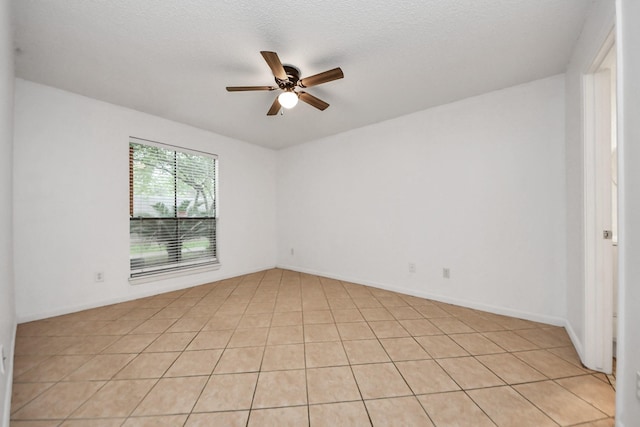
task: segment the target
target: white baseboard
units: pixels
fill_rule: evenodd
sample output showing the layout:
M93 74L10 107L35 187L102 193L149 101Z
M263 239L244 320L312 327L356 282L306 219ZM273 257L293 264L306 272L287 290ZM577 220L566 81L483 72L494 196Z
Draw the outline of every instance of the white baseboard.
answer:
M3 407L2 418L0 421L2 427L10 427L10 414L11 408L12 390L15 347L17 330L17 325L14 321L13 330L13 334L10 347L7 351L6 358L7 356L6 372L5 397L4 402L2 402Z
M354 277L349 277L283 264L274 266L267 266L238 273L224 275L217 277L216 281L223 280L243 275L250 274L274 268L280 268L364 285L405 294L489 312L557 326L570 327L565 319L558 317L529 312L486 304L464 299L430 293L407 288L389 285L385 283L374 282ZM17 315L18 323L33 321L118 303L188 288L200 285L203 283L180 285L158 289L148 289L142 290L133 295L106 299L85 304L74 305L58 308L44 312L21 315ZM580 354L582 347L571 329L570 336Z
M389 285L384 283L374 282L357 278L344 276L293 266L278 264L277 268L285 269L334 279L373 287L377 288L419 297L456 305L488 312L537 322L557 326L566 326L566 319L554 316L547 315L485 304L474 301L435 294L402 287Z
M17 323L22 323L50 318L53 317L114 304L125 302L133 300L189 288L212 282L210 279L202 282L155 288L151 287L142 287L138 285L130 285L136 287L136 292L134 293L119 297L103 299L82 304L76 304L36 313L22 314L17 313ZM274 265L219 276L216 277L214 281L219 281L275 268Z

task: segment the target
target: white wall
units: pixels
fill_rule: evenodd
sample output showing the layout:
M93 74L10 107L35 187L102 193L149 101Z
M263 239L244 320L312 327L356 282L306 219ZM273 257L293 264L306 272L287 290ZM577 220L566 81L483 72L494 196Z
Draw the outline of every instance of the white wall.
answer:
M615 23L615 11L614 2L610 0L596 0L587 17L580 37L575 46L566 74L566 154L567 252L567 318L568 326L577 349L581 353L584 346L585 332L584 223L584 167L583 130L582 75L587 72Z
M9 0L0 0L0 343L4 348L7 359L7 369L5 374L0 374L0 425L9 426L9 410L11 391L11 375L13 362L13 345L15 330L14 290L13 258L12 253L12 165L14 77L13 48L11 28Z
M640 227L640 147L640 127L637 122L640 115L640 40L640 3L636 0L618 0L617 34L618 40L618 93L620 173L619 177L620 225L619 253L620 259L620 286L619 313L620 321L618 355L617 396L616 425L631 427L638 425L640 418L640 397L637 397L636 373L640 373L640 334L637 329L640 324Z
M278 152L278 265L297 270L316 273L513 315L561 324L565 315L565 272L564 75L554 77L460 101L294 147ZM442 279L442 267L450 268L451 279ZM416 274L407 272L410 261L416 264Z
M16 79L14 191L16 309L19 321L34 319L221 279L275 266L275 152L174 122L34 83ZM219 155L220 198L219 251L222 267L218 271L133 286L129 284L128 155L129 135L214 153ZM97 284L93 279L96 271L104 271L105 281Z

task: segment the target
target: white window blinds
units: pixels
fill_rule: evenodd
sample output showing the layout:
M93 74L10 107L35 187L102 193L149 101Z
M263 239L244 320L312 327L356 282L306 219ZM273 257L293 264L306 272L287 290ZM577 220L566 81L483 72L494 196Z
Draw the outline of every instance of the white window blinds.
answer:
M216 239L217 199L217 157L212 155L180 149L131 138L129 151L130 187L130 276L133 277L218 263Z

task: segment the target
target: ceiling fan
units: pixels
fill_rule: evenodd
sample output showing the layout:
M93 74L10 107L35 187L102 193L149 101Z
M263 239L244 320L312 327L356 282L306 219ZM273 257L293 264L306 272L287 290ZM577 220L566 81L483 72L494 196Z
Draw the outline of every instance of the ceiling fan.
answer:
M340 79L344 77L342 70L340 68L336 68L305 78L300 78L300 70L294 66L282 64L276 52L264 51L260 52L270 68L274 76L277 86L239 86L225 87L228 92L251 91L271 91L279 89L283 91L274 101L267 113L268 117L278 114L282 107L287 108L292 108L300 100L320 110L325 110L329 104L310 94L301 90L296 90L296 88L305 88L318 85L335 80Z

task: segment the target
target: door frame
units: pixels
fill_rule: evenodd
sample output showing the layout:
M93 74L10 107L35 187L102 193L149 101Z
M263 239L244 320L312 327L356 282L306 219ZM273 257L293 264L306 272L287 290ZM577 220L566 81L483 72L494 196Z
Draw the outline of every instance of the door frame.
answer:
M602 65L609 52L615 48L615 33L613 28L589 67L583 75L583 120L584 160L584 289L584 321L585 329L583 363L589 368L607 373L612 372L613 342L613 292L612 251L607 249L608 242L603 239L603 230L610 229L610 208L608 214L609 222L607 226L605 203L611 205L611 200L603 200L603 185L611 185L610 148L605 160L606 152L600 140L607 127L605 122L611 123L611 110L603 100L611 100L610 81L611 77L600 71Z

